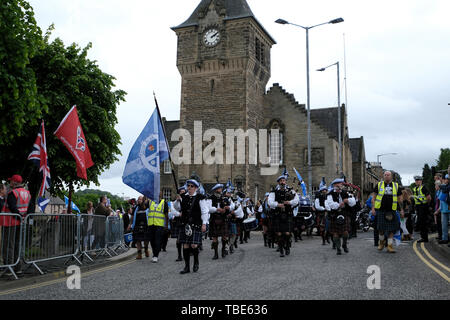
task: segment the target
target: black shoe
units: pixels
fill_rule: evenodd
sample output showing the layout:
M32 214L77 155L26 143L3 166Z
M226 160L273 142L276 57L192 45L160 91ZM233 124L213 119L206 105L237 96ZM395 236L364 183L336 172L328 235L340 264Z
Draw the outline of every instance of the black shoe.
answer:
M442 244L448 244L448 240L441 240L437 243Z
M349 251L347 246L343 246L344 252L346 253L350 252Z
M281 247L279 251L280 253L280 257L284 257L285 256L282 248Z
M240 244L243 244L244 243L241 239L240 242Z
M333 243L333 245L332 249L335 250L336 248L336 244Z
M233 246L231 246L230 245L229 250L230 255L234 253Z
M216 260L220 257L218 257L218 254L219 253L215 252L214 257L213 256L212 260Z
M290 253L290 249L288 248L285 249L286 256L288 256Z
M198 271L199 269L199 264L194 264L193 269L193 271L194 273Z
M180 274L183 274L190 273L190 269L187 265L181 272L180 270Z
M181 261L184 259L180 256L179 256L176 261L177 262Z
M281 248L277 247L276 252L280 252L280 249Z
M326 245L326 243L327 242L323 241L322 245Z
M342 255L342 253L341 249L337 249L337 255Z
M234 244L235 249L236 248L238 248L238 246L236 242Z
M326 239L327 243L330 244L330 240L328 239Z
M428 240L422 239L421 239L416 242L418 243L428 243Z

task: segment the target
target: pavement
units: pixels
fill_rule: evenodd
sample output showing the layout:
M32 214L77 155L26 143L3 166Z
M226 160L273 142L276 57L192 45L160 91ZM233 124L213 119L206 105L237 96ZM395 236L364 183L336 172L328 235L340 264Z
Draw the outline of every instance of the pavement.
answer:
M432 241L423 245L412 242L405 242L398 246L396 254L390 254L385 250L381 252L373 245L373 232L370 231L350 240L349 246L350 252L339 257L330 245L323 246L319 237L303 237L304 241L294 242L290 255L281 259L275 249L264 247L261 232L253 232L250 241L239 246L234 253L218 260L212 260L213 253L208 239L204 244L204 249L200 254L200 269L197 273L179 274L184 266L184 262L175 262L177 252L174 239L170 240L166 252L162 252L158 263L152 263L150 258L135 260L136 249L130 249L127 253L108 265L90 270L82 269L80 289L72 290L68 288L65 277L55 279L49 274L46 283L42 277L33 284L9 289L0 288L0 299L9 300L49 300L53 299L82 300L167 300L180 301L203 300L326 300L450 300L450 263L435 249ZM368 285L374 276L378 276L380 287L376 288Z

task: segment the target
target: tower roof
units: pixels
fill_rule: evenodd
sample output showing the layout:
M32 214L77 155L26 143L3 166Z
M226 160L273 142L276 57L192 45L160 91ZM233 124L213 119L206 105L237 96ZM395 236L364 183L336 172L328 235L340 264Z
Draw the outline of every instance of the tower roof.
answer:
M247 18L253 18L260 27L267 35L274 44L276 43L275 41L259 22L254 15L249 6L246 0L201 0L200 4L197 7L188 19L184 22L176 27L172 27L172 30L175 30L187 27L196 26L199 24L199 20L205 16L210 5L213 1L218 10L218 14L225 15L224 20L226 21Z

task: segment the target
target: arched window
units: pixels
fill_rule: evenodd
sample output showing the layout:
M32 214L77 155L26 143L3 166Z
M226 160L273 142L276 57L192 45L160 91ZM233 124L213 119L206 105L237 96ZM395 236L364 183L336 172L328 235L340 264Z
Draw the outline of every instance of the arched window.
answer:
M284 147L284 137L283 130L279 122L280 121L273 120L269 128L269 151L270 163L274 165L282 165L284 161L283 153ZM276 130L276 129L280 130L278 134L272 132L272 130Z

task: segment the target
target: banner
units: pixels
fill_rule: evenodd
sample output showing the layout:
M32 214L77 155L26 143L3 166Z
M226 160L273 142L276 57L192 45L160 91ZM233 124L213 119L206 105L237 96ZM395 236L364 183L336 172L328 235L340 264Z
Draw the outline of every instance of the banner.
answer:
M40 130L34 143L32 152L30 154L27 159L32 161L38 167L41 174L42 181L38 196L42 198L46 190L50 188L51 181L50 176L50 169L48 165L48 159L46 145L46 139L45 132L44 121L42 121Z
M159 201L160 185L160 164L169 158L169 152L161 122L156 108L150 119L139 136L132 148L129 154L122 178L124 184L129 186L152 200Z
M79 119L76 106L74 106L65 117L54 134L59 138L76 160L77 170L77 176L86 180L87 180L87 169L94 165Z

